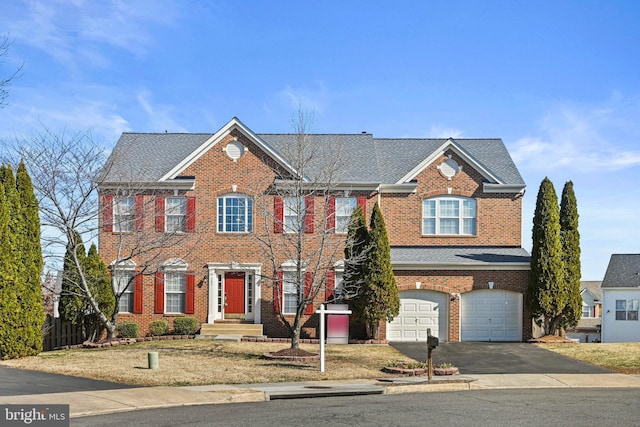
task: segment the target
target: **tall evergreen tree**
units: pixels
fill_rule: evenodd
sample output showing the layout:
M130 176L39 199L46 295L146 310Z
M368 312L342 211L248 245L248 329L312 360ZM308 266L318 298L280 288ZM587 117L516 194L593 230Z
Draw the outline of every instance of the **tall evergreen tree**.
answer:
M99 256L96 245L92 244L85 260L84 269L85 274L91 293L97 302L100 309L107 317L111 317L115 308L115 299L107 266ZM85 323L87 330L88 339L93 340L99 339L102 331L104 329L96 313L92 308L91 304L87 302L85 311L86 315Z
M580 292L581 266L580 259L580 235L578 229L578 216L577 201L575 196L572 181L567 181L563 189L560 206L560 223L562 250L566 288L568 295L568 299L567 304L563 312L562 328L576 326L582 314L582 298Z
M369 233L367 227L365 215L362 207L358 206L353 212L351 216L348 228L346 244L344 252L345 258L343 280L342 299L348 302L357 300L359 290L363 283L365 263L366 251L369 244ZM352 310L358 310L358 304L353 304ZM362 317L354 311L354 317Z
M17 273L13 257L14 251L9 225L10 217L9 212L9 208L3 185L5 168L4 165L0 168L0 358L4 359L20 357L19 332L16 322L16 315L20 309L17 293L15 291L15 280Z
M363 304L356 309L361 313L361 318L365 323L369 337L377 339L379 332L379 323L384 320L390 321L398 315L400 306L399 293L391 265L390 252L390 245L383 217L377 202L374 206L370 222L369 239L369 246L367 250L367 257L365 267L365 276L361 293L362 299L358 298L358 304Z
M41 277L43 266L42 252L40 242L40 221L38 213L38 202L35 195L31 179L23 162L21 162L16 173L16 186L19 202L19 209L17 219L20 224L20 234L16 240L18 253L22 260L19 278L21 282L21 293L19 297L21 308L21 337L25 350L25 355L36 354L42 351L43 341L42 326L45 320L44 309L42 302Z
M84 320L84 312L86 308L85 298L84 297L85 293L82 289L78 264L81 268L85 264L86 252L80 235L76 233L69 237L70 243L68 244L64 259L63 270L63 275L59 305L59 310L60 316L63 320L77 324L81 324ZM72 251L76 252L75 257Z
M527 294L527 302L537 323L544 326L544 334L555 334L562 320L562 313L568 301L569 295L566 289L565 274L562 256L562 246L560 236L560 226L558 200L552 182L546 177L542 182L538 193L532 231L533 240L530 281Z

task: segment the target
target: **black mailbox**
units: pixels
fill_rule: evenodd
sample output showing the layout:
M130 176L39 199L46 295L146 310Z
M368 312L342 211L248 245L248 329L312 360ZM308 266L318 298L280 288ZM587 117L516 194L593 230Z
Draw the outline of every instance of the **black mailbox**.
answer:
M438 346L439 345L439 341L438 337L433 336L429 335L427 338L427 347L430 349L432 349Z

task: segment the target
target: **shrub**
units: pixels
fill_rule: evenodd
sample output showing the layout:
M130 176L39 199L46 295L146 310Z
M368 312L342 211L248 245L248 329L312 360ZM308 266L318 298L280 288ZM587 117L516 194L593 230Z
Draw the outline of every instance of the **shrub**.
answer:
M118 324L117 330L118 330L120 336L124 338L138 338L138 327L137 323L131 322L123 322Z
M199 322L197 318L193 317L178 317L174 319L174 333L177 335L192 335L196 333L199 328Z
M156 336L166 335L167 334L169 330L169 326L167 321L163 320L157 320L150 323L149 328L151 335Z

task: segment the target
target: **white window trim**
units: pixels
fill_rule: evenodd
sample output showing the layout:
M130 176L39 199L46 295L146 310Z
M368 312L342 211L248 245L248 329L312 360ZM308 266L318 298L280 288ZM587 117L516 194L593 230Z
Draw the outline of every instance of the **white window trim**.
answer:
M616 321L639 321L640 300L636 299L616 299L615 302L615 317L614 317ZM618 301L625 301L625 310L618 310L617 305ZM618 312L625 312L625 319L618 319L617 316ZM635 319L629 319L629 312L635 312L636 314ZM635 310L629 309L629 305L635 305L636 309Z
M132 196L116 196L113 205L113 233L132 233L135 229L135 198ZM130 209L130 213L126 213L127 209L122 209L126 212L121 212L122 204L123 201L128 201L127 206L126 207Z
M283 273L283 279L280 293L281 299L281 310L282 314L289 315L294 315L297 313L295 311L289 312L285 310L285 277L286 273L290 273L295 274L297 270L295 261L287 261L280 265ZM302 286L304 287L306 268L301 269L302 281ZM295 289L296 303L295 305L297 309L298 301L297 299L299 290L297 286L294 284ZM293 294L293 292L288 292L289 295ZM304 288L302 291L304 292Z
M291 197L282 197L283 204L282 215L282 229L284 233L300 233L304 232L306 211L307 208L306 203L306 197L300 196L301 197L291 196ZM288 226L287 222L287 218L292 218L293 226ZM298 199L301 202L298 204ZM286 215L288 211L290 214ZM294 208L291 208L292 204Z
M428 198L422 200L422 214L421 218L422 236L477 236L477 202L475 199L461 196L437 196ZM456 201L459 203L458 210L458 228L459 232L457 234L445 233L440 233L440 219L445 218L440 216L440 201ZM475 217L464 217L464 201L471 201L474 205ZM425 216L425 203L428 201L436 201L435 212L435 216ZM474 219L474 233L470 234L464 233L464 219ZM432 217L435 221L435 233L427 233L425 229L425 219L431 219Z
M119 277L122 277L123 274L130 274L134 277L135 273L136 263L131 260L128 260L119 262L115 260L109 265L112 273L112 278L111 282L114 293L120 293L121 291L120 287L117 282ZM133 309L134 301L134 282L128 284L128 287L126 291L122 292L121 297L118 302L119 303L118 312L121 313L131 313L134 311L124 311L120 310L120 304L125 293L126 294L130 294L131 301L130 308Z
M187 206L186 197L182 196L169 196L165 198L165 213L164 211L165 219L165 232L170 233L182 233L186 232L187 212ZM169 200L176 199L181 200L181 205L183 212L182 214L173 214L170 212L172 208L169 207ZM182 220L181 224L181 228L176 230L169 230L169 217L180 217Z
M186 301L186 273L189 265L183 260L179 258L171 258L164 262L162 266L162 271L164 275L164 314L184 314ZM182 292L183 298L183 311L168 311L167 296L168 293L177 294L181 292L167 292L167 275L171 275L173 274L181 274L184 281L184 291Z
M358 206L357 199L356 197L335 197L334 222L334 229L336 234L347 234L348 232L349 223L351 216L355 210ZM338 215L339 209L339 201L349 201L349 205L353 204L351 211L348 215ZM338 217L342 218L346 217L347 219L344 230L338 228Z
M217 231L220 233L228 233L245 234L253 232L253 201L248 195L232 193L220 196L217 198L218 208L217 216L218 224ZM241 231L226 231L227 222L226 224L227 212L226 214L227 206L226 200L231 198L238 199L245 199L244 219L245 229ZM220 210L222 210L222 220L221 217Z

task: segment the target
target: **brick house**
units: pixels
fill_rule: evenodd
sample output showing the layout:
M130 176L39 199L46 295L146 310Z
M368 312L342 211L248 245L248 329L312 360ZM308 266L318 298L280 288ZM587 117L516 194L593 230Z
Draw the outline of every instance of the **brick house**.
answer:
M276 311L287 310L287 295L282 296L284 308L275 303L271 283L274 272L254 236L271 227L273 233L286 232L287 203L269 192L294 174L284 153L286 141L293 135L255 133L235 117L214 134L124 133L113 150L99 189L101 214L100 253L118 286L131 282L120 301L120 319L138 322L142 334L147 332L150 321L186 315L198 317L205 329L232 321L259 326L259 332L274 338L288 335ZM394 321L380 326L383 337L393 341L425 341L427 327L443 341L521 341L531 337L531 317L523 302L529 275L529 255L521 246L522 197L526 186L501 139L382 139L366 134L309 135L314 141L331 149L339 146L340 155L348 160L338 176L332 197L306 197L306 213L312 212L306 233L320 233L321 224L333 229L334 241L344 240L345 222L356 205L364 207L368 219L374 204L378 203L384 216L392 249L391 258L401 298L401 313ZM316 333L317 316L309 309L303 332L312 338ZM338 262L330 280L335 289L340 289L340 267ZM267 200L270 212L259 209L255 194ZM147 246L159 248L150 252L128 250ZM277 269L287 270L287 259L282 259ZM324 301L324 293L316 298L316 305Z

